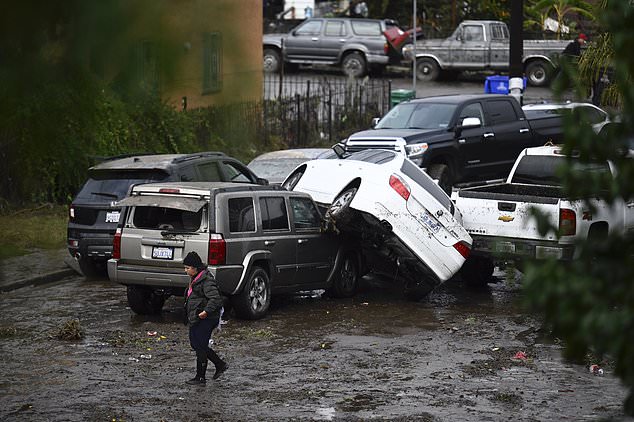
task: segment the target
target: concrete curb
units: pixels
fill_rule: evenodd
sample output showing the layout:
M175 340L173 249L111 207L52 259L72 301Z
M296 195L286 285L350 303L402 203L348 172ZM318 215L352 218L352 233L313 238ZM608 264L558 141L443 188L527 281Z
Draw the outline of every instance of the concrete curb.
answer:
M33 277L29 279L21 280L11 284L0 287L0 292L6 292L10 291L27 286L32 285L39 285L54 282L73 275L77 275L77 272L72 268L69 268L60 270L37 276Z

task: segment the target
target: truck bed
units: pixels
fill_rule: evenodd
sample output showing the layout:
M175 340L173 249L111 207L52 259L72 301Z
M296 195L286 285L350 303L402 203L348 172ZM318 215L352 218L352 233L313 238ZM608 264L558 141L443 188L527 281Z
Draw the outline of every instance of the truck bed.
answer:
M553 186L547 186L501 183L462 189L458 193L459 197L468 198L508 201L521 202L528 202L546 204L557 204L563 195L563 191L561 187Z

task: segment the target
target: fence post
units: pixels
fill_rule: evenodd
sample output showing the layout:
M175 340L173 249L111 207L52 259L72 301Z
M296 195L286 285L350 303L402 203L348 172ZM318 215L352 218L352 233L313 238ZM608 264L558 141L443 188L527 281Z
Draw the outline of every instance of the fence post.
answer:
M301 142L301 97L299 93L295 93L296 100L296 104L297 108L296 117L297 122L296 123L296 136L295 143L296 147L301 145L300 140Z
M307 86L305 102L306 122L305 121L306 133L308 139L310 136L310 127L311 129L310 122L310 90L311 82L309 78L307 81Z
M328 87L328 127L329 143L333 144L332 143L332 92L330 85Z
M383 102L384 108L384 113L382 114L386 114L387 110L391 109L390 108L390 101L391 89L392 81L390 80L388 80L388 89L387 96L384 96L384 104ZM387 101L386 99L387 97Z

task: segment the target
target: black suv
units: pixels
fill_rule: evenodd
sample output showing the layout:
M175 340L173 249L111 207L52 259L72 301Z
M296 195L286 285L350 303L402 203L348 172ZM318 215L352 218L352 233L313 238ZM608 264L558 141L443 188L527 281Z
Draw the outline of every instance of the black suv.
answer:
M202 152L189 154L172 154L138 155L122 157L114 157L92 167L88 171L89 177L70 205L67 235L69 253L77 259L82 271L86 277L105 276L106 272L105 264L112 254L112 244L120 213L120 207L114 206L114 202L126 196L131 186L139 183L173 181L215 181L234 182L266 185L269 181L258 177L241 162L220 152Z

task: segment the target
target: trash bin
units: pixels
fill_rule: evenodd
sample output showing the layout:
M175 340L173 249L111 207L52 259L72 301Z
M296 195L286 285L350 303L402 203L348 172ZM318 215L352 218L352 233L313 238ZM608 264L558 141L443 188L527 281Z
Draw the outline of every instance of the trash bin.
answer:
M494 75L486 77L485 82L484 89L484 93L501 94L509 94L509 76ZM523 81L523 89L526 90L526 79L524 76Z
M400 89L391 91L391 99L390 97L392 107L404 101L414 99L415 97L415 90Z

